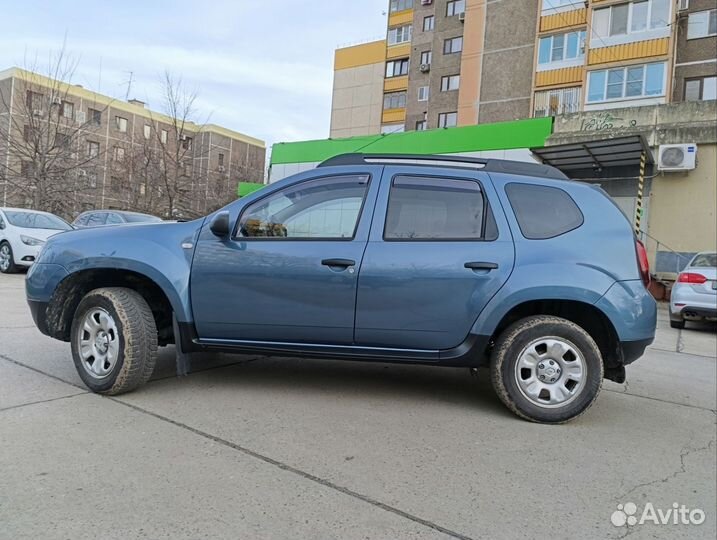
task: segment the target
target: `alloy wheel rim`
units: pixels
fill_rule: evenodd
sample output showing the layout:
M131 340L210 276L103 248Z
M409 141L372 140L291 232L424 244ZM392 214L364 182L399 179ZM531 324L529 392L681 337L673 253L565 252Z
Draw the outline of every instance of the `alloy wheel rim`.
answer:
M563 338L552 336L537 339L528 344L520 354L515 366L515 379L521 394L533 404L543 408L556 408L565 406L577 398L585 386L587 377L587 365L583 355L574 344Z
M10 255L9 248L4 244L0 249L0 269L5 270L9 269L10 259Z
M82 366L87 374L96 379L104 379L111 373L117 362L119 351L119 337L116 324L112 316L104 308L92 308L85 316L81 325L78 330L78 350Z

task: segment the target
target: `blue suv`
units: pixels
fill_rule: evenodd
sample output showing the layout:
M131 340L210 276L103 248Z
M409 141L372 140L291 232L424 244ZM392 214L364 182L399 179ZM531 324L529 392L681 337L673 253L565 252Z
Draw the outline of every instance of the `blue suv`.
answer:
M656 304L646 288L650 278L646 254L621 211L600 188L568 180L558 169L538 164L444 156L371 155L349 154L329 159L317 168L274 183L198 221L80 230L59 234L48 241L26 278L27 298L35 321L42 333L71 343L74 362L81 378L95 393L116 394L136 389L152 376L158 347L176 343L180 373L193 352L214 351L422 364L453 367L490 366L493 385L500 399L517 415L537 422L560 423L579 416L595 401L604 378L624 382L626 365L639 358L655 336Z

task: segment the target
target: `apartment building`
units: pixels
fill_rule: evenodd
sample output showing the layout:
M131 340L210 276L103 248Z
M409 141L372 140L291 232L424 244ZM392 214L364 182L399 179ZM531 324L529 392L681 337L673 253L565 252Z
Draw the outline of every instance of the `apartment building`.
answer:
M135 100L124 101L17 68L0 71L0 206L31 206L35 202L34 193L43 186L34 185L30 179L38 177L33 172L39 161L49 170L48 183L67 183L66 193L54 191L57 211L69 218L86 209L105 208L145 211L168 217L195 217L210 211L236 197L238 182L263 183L266 151L264 141L214 124L200 125L189 121L177 120L149 109L145 103ZM46 163L49 158L55 162L51 167ZM172 201L167 195L171 189Z
M387 40L351 48L352 66L372 60L371 79L367 71L360 81L336 70L343 95L362 93L359 87L372 87L372 123L363 121L361 132L353 132L352 118L364 118L358 109L343 110L341 129L335 132L332 115L332 136L430 129L595 110L668 103L672 101L717 99L717 11L712 0L429 0L389 0ZM375 107L380 83L383 87L382 112L378 123ZM337 60L348 53L340 48L336 53ZM382 51L384 58L382 75L378 76Z

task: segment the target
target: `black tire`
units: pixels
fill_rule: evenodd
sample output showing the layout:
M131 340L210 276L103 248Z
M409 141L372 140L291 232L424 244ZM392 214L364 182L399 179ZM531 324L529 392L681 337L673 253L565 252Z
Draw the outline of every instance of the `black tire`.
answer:
M533 316L518 321L506 329L499 337L494 347L491 359L491 377L494 389L501 400L509 409L521 418L535 422L557 424L572 420L583 414L594 402L601 388L603 377L603 362L598 346L589 334L579 326L565 319L553 316ZM521 357L529 346L541 347L541 339L552 340L557 339L576 351L582 358L573 358L572 352L568 358L570 362L575 361L582 362L584 382L570 388L577 387L563 405L558 404L550 407L534 403L523 392L518 383L518 378L536 378L537 365L533 373L528 369L528 374L523 376L524 370L515 370ZM569 369L563 365L564 374L558 376L558 381L554 384L561 384L565 387L573 382L567 374ZM542 364L547 364L551 357L546 356L544 360L537 360Z
M19 267L15 266L14 257L11 245L6 241L0 242L0 249L6 248L9 253L9 264L4 268L0 265L0 272L7 274L17 273Z
M131 391L145 384L152 375L157 358L158 338L156 324L149 306L142 296L132 289L115 287L97 289L88 293L79 304L72 322L71 341L73 360L79 375L88 388L94 392L110 395L115 395ZM116 330L118 345L118 352L113 366L109 372L101 378L92 375L90 369L80 353L81 330L90 314L98 310L103 310L112 317Z
M670 322L670 326L671 328L680 329L684 329L685 327L685 321L683 320L672 320L671 318Z

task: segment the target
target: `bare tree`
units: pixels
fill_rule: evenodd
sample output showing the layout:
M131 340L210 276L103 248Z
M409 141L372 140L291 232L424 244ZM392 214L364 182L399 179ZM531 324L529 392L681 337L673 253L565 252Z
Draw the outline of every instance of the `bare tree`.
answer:
M97 118L108 106L95 104L91 115L81 111L70 94L71 83L77 64L72 58L68 57L64 48L51 55L44 75L38 74L37 63L18 71L10 93L0 88L0 106L9 113L10 125L0 132L0 145L8 154L0 164L0 179L5 185L6 199L19 201L33 208L52 212L68 217L75 213L78 199L77 194L87 189L96 177L95 167L102 161L100 145L91 143L92 134L99 128Z

